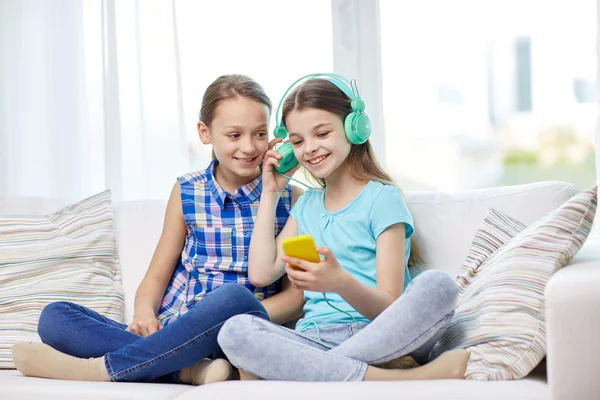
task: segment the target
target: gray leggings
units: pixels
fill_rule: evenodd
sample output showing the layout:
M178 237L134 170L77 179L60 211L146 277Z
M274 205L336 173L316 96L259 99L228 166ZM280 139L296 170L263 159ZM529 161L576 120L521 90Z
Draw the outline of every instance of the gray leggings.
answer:
M446 273L439 271L426 271L415 278L404 293L372 322L360 330L353 324L344 324L318 328L322 342L336 347L328 349L316 339L316 330L300 333L253 316L247 315L234 316L224 324L218 336L218 342L232 364L252 374L267 380L310 381L362 381L368 365L376 365L410 354L420 365L428 362L432 348L440 338L454 312L458 291L455 281Z

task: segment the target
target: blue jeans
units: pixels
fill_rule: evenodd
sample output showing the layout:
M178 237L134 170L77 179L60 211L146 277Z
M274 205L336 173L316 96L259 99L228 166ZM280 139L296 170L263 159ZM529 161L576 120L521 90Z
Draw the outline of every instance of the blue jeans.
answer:
M439 271L426 271L415 278L404 293L367 326L359 330L355 324L342 324L322 327L301 333L251 316L238 315L226 322L218 336L218 342L232 364L262 379L300 381L359 381L363 379L368 365L376 365L410 354L420 365L428 362L434 345L441 337L454 313L459 288L449 274ZM334 347L329 349L321 343Z
M217 337L219 331L226 320L238 314L248 314L269 320L267 312L251 291L240 284L227 284L207 294L186 313L156 332L144 338L133 333L126 331L127 325L121 324L107 318L90 309L68 302L54 302L45 307L40 316L38 327L38 333L43 342L64 353L81 358L105 357L105 365L113 381L155 381L180 383L178 371L207 357L220 353Z

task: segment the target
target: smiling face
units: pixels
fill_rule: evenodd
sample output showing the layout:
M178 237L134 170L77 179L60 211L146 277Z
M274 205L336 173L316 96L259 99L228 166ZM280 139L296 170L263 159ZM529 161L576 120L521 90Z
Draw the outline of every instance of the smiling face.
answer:
M216 108L214 117L209 127L202 122L198 122L198 129L201 140L204 144L212 144L214 153L219 162L218 167L218 174L230 184L219 182L222 186L242 185L251 181L261 174L259 166L268 147L268 131L269 109L266 105L252 99L242 96L236 96L222 101Z
M317 178L325 179L337 171L347 158L351 149L351 145L346 138L344 130L343 122L338 115L324 110L312 108L296 109L289 112L286 117L286 125L289 135L289 140L293 147L295 156L301 165Z

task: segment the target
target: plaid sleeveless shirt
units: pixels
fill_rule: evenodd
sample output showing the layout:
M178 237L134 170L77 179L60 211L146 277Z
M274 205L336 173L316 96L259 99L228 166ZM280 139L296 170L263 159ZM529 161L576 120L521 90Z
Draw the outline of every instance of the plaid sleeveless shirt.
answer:
M262 176L230 193L226 192L215 180L214 169L219 161L213 160L206 170L187 174L179 178L183 214L188 230L182 254L164 296L159 312L158 319L164 326L187 312L192 305L201 300L205 294L225 284L241 284L251 290L260 301L280 291L280 281L263 288L254 287L249 281L247 273L249 245L262 189ZM289 184L283 192L276 209L275 236L282 230L288 218L291 206L291 188Z

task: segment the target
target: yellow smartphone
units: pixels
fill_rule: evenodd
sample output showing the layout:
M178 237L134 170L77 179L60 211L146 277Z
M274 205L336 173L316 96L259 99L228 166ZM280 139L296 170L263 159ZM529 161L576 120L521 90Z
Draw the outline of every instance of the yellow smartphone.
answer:
M290 237L282 240L282 248L287 256L304 260L311 262L317 263L321 261L320 255L316 252L316 245L311 235L300 235L298 236ZM295 266L291 266L298 269L299 267Z

